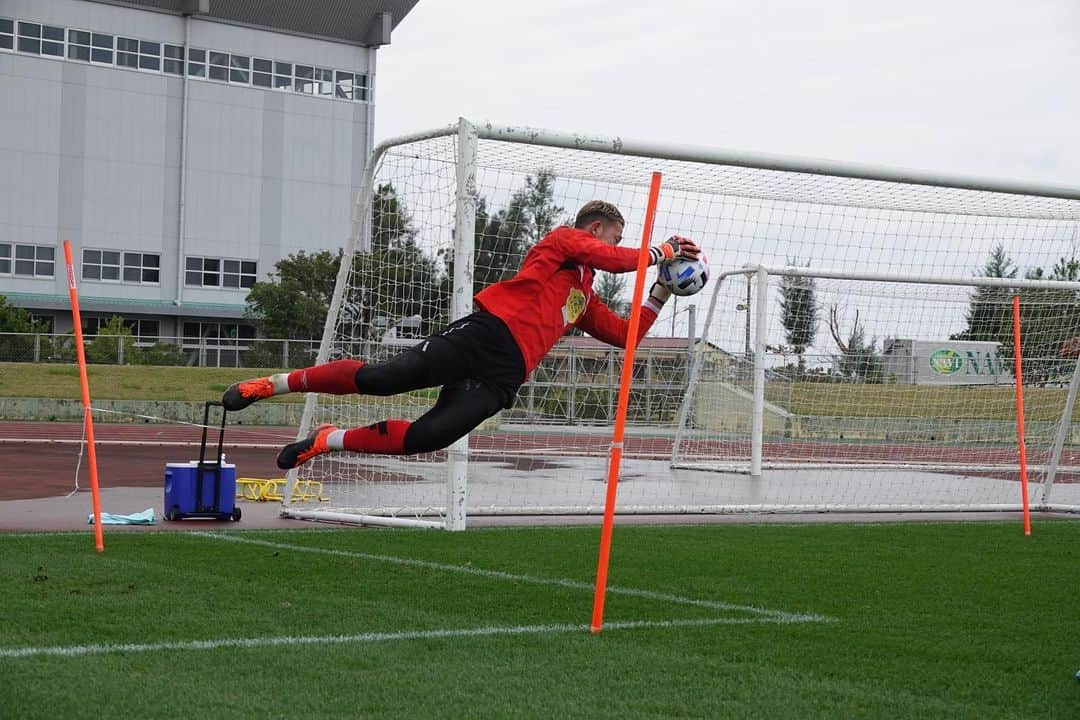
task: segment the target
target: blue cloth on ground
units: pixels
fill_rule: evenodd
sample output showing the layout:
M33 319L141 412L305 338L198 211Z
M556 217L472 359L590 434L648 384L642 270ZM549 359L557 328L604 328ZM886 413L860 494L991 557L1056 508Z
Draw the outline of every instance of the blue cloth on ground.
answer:
M102 525L144 525L154 524L155 520L154 509L149 508L141 512L127 515L101 512L101 521ZM88 514L88 524L93 524L94 520L93 514Z

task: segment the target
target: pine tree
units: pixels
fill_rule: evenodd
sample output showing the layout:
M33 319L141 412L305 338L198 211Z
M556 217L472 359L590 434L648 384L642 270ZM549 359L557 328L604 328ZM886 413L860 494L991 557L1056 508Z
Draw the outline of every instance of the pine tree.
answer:
M805 371L804 353L807 347L813 344L817 334L820 311L815 298L816 284L814 278L793 276L783 276L780 289L781 322L785 330L785 341L798 356L798 364L800 375ZM789 265L794 265L795 261L789 261Z
M950 336L954 340L987 341L998 342L1012 347L1011 296L1015 293L1008 288L988 287L978 287L971 294L965 320L967 325L964 331ZM999 244L993 249L989 258L979 274L980 277L993 278L1015 278L1018 270L1006 254L1003 245Z

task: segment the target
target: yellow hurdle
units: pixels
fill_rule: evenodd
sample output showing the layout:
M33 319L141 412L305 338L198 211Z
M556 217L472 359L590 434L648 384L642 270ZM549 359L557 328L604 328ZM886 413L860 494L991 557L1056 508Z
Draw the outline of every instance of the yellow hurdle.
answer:
M269 479L255 478L238 478L236 482L238 488L236 497L240 499L263 502L268 501L280 501L284 499L283 490L287 478L273 478ZM323 487L320 481L298 479L293 486L291 502L316 500L320 502L325 502L330 499L323 495Z

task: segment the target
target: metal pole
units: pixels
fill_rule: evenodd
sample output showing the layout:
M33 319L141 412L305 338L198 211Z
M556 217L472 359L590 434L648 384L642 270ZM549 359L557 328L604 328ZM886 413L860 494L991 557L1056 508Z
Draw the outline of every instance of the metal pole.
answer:
M476 169L478 142L477 129L462 117L459 121L457 140L457 188L454 242L454 271L451 314L453 321L472 313L472 308L477 190L476 185ZM466 526L467 479L468 461L468 434L450 445L448 449L448 469L449 473L447 494L446 527L452 531L463 531Z
M758 298L756 310L757 314L754 344L752 434L751 478L760 479L762 469L765 368L765 351L767 327L766 322L766 305L768 274L764 268L758 268L756 274Z
M696 305L690 305L688 309L688 322L687 345L687 378L689 377L689 373L692 366L693 354L696 337Z
M1080 358L1075 366L1064 408L1057 432L1051 458L1046 469L1046 475L1043 485L1042 507L1049 506L1049 500L1064 444L1066 440L1070 426L1078 389L1080 389Z
M750 328L751 324L751 296L752 282L751 277L747 274L746 279L747 284L746 291L746 300L745 307L746 311L745 330L745 341L744 350L746 359L750 360L752 356L751 347L751 332Z

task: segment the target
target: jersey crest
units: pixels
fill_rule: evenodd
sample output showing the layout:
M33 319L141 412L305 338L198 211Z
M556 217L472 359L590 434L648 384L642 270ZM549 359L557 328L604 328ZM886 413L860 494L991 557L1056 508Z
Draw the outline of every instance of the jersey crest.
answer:
M571 324L575 323L585 310L586 302L585 294L579 288L571 288L568 294L566 302L562 310L565 324Z

